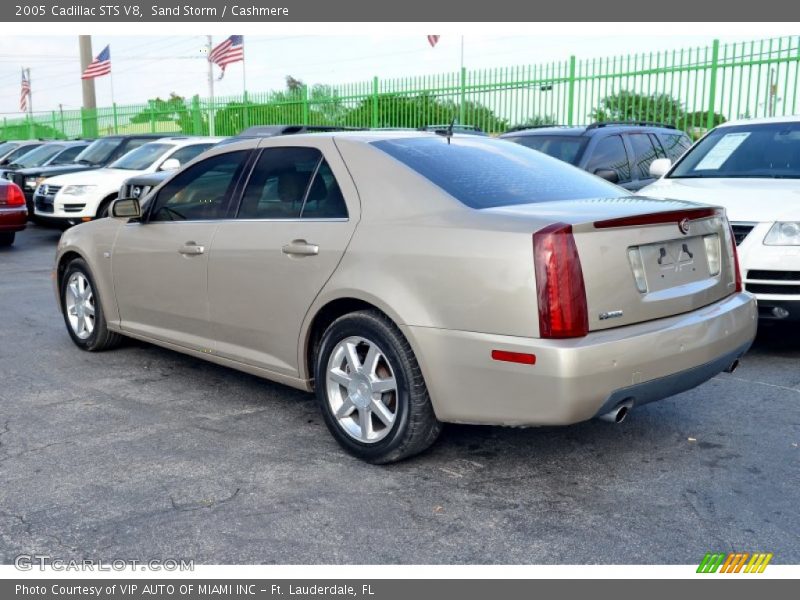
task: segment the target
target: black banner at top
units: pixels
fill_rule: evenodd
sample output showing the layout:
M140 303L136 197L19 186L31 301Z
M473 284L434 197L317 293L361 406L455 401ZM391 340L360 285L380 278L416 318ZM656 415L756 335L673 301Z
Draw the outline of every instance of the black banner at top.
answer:
M0 20L7 22L266 22L503 22L587 21L597 23L616 21L691 21L712 22L773 21L782 23L800 20L800 3L783 0L761 0L757 2L737 0L670 0L666 2L644 2L640 0L618 0L557 2L509 0L478 1L474 0L451 1L407 0L392 2L372 0L128 0L19 0L0 4Z

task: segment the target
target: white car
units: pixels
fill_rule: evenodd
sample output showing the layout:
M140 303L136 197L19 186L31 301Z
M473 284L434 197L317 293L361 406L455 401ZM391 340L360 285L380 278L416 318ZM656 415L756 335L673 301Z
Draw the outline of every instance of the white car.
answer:
M725 207L737 242L740 263L746 289L757 296L760 317L764 319L800 320L800 116L732 121L715 128L683 155L673 167L666 158L651 163L651 175L662 178L643 189L638 194L656 197L703 202Z
M35 214L41 221L66 226L107 216L108 205L117 197L121 184L131 176L165 170L177 169L223 139L206 137L165 137L143 145L127 153L105 168L61 175L46 179L37 190L37 196L45 198L48 205L38 202L35 207Z

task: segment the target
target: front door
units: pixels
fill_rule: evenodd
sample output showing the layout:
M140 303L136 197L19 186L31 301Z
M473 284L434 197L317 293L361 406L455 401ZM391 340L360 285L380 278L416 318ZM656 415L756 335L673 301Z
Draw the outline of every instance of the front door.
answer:
M265 147L256 161L235 218L221 223L216 233L209 264L209 293L211 318L219 355L288 376L298 376L297 351L300 327L310 306L339 263L352 235L360 213L356 190L342 160L330 138L313 141L314 146Z
M243 170L248 151L235 151L211 157L178 174L162 188L146 209L142 222L129 223L120 230L112 251L112 269L116 296L123 330L197 350L209 351L213 349L209 320L208 285L208 266L212 243L221 219L226 216L238 178Z

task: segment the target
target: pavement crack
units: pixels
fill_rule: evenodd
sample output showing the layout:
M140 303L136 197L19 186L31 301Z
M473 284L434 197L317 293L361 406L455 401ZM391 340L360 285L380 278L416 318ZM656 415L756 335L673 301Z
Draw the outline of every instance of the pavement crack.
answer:
M754 380L747 379L739 377L735 377L729 374L726 378L731 379L742 382L760 385L775 388L786 391L789 391L800 394L800 389L795 388L771 383Z

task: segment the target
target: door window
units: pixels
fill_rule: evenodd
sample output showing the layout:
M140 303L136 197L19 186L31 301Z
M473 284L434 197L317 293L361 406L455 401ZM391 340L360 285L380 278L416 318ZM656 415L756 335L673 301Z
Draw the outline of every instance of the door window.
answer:
M261 219L338 218L347 217L346 206L337 182L329 166L318 149L301 147L265 148L258 159L248 182L238 214L238 219Z
M156 198L149 217L149 221L174 221L218 219L226 217L232 193L247 157L248 151L235 151L214 156L200 162L179 173L161 189Z
M610 135L600 140L595 147L587 164L585 169L590 173L594 173L598 170L612 170L616 172L618 177L618 183L623 183L631 180L631 175L628 157L624 144L621 137L617 135Z
M634 171L638 179L650 179L649 168L651 163L658 157L658 153L649 135L645 134L630 134L628 137L632 147L634 155Z

